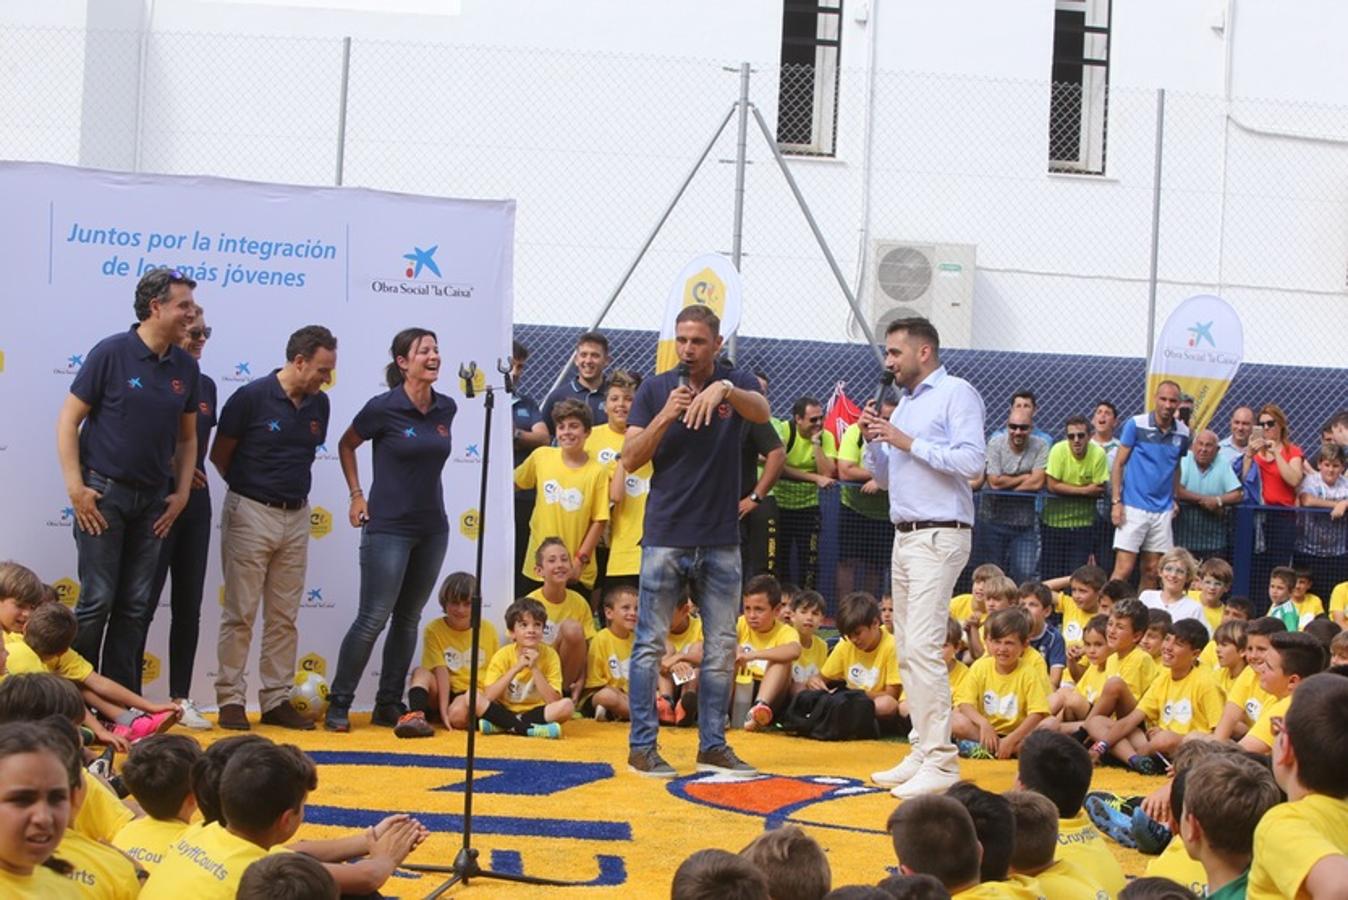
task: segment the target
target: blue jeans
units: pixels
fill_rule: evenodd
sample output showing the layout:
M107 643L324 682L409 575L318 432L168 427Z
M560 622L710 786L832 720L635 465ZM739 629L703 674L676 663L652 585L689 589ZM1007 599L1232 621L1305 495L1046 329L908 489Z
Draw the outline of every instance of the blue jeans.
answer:
M72 646L104 676L131 690L138 685L154 576L163 542L153 532L153 523L164 511L168 484L155 489L139 489L113 481L86 468L83 483L102 494L96 505L108 525L101 535L89 535L76 524L72 528L77 549L81 593L75 611L80 627Z
M212 529L212 514L209 489L193 489L188 504L164 540L151 591L151 602L146 611L145 629L147 634L156 613L158 602L170 573L172 577L170 592L171 621L169 635L169 690L171 699L191 697L191 685L199 637L200 614ZM142 693L139 675L134 691Z
M354 699L355 691L378 637L392 618L383 649L383 658L375 705L400 703L409 667L417 646L422 609L435 587L447 548L448 532L414 537L368 532L362 536L359 552L361 579L358 615L341 643L336 673L330 691L330 705L340 710L348 710Z
M1007 525L980 519L975 526L975 540L981 551L974 556L978 563L990 562L997 565L1018 584L1036 577L1039 556L1038 533L1035 522L1023 527Z
M741 559L738 545L691 548L644 546L642 552L638 621L630 665L631 725L629 743L633 750L655 748L659 728L655 702L660 663L675 610L689 589L700 613L704 634L702 659L698 681L699 749L704 752L725 747L725 724L730 698L736 650L736 622L739 610L741 585Z

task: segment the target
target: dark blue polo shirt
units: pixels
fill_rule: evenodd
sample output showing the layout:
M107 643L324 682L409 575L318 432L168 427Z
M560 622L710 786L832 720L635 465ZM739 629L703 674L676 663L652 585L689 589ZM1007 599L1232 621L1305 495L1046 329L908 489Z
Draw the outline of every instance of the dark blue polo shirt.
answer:
M661 440L653 458L653 471L644 519L643 546L696 547L739 544L738 505L740 494L741 431L744 421L728 402L719 407L710 424L693 431L680 422L672 423ZM648 427L678 384L678 371L672 370L644 380L636 393L629 417L629 425ZM759 392L760 384L752 373L719 365L712 378L717 381L729 378L737 388Z
M555 424L552 420L552 410L557 403L566 399L577 399L583 401L590 407L593 418L593 426L607 423L607 416L604 410L604 404L608 388L607 378L597 390L591 390L580 382L574 374L548 395L541 410L544 421L551 435L555 436Z
M512 404L512 428L530 432L534 425L543 420L540 408L532 398L525 396L516 396ZM512 441L514 466L518 468L528 456L534 448L526 447L520 447L517 442Z
M386 533L412 537L448 531L441 480L443 468L452 448L451 427L458 406L452 398L432 391L432 405L424 415L411 401L404 388L400 386L370 399L355 417L351 427L364 440L373 442L373 482L368 500L369 520L365 530L369 533Z
M70 393L91 407L80 433L79 444L81 464L117 481L144 487L165 486L172 475L172 459L177 443L181 416L197 411L199 366L189 353L172 344L164 356L158 356L137 336L134 326L128 331L105 338L93 347L70 385Z
M307 498L311 485L311 470L317 448L326 441L330 410L329 399L322 391L304 398L297 409L279 383L277 368L267 376L243 385L229 397L219 415L218 434L236 439L238 443L225 478L231 490L255 500L266 502L294 502Z

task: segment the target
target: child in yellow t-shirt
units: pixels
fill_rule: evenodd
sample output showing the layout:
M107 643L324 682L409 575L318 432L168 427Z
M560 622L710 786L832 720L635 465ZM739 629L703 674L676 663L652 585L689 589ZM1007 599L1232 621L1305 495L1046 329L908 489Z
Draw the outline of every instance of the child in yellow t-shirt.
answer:
M1229 687L1222 718L1214 732L1216 740L1239 740L1247 734L1250 727L1259 720L1265 708L1272 705L1278 699L1261 688L1259 677L1265 656L1271 649L1270 639L1273 634L1286 632L1286 627L1282 620L1265 616L1247 623L1245 652L1246 668Z
M587 454L584 444L591 430L592 414L588 405L580 400L566 398L553 407L557 447L538 447L515 469L514 480L517 489L536 489L535 505L530 518L530 536L522 568L524 577L539 580L540 576L529 563L546 538L558 537L568 552L571 568L567 582L577 581L589 591L595 582L596 568L593 555L609 517L609 478L604 466Z
M1233 621L1238 621L1247 625L1253 615L1253 605L1249 598L1240 596L1234 596L1227 599L1223 605L1221 612L1221 620L1218 626ZM1214 631L1214 641L1210 642L1200 657L1201 664L1215 671L1222 667L1218 660L1218 645L1215 639L1215 628ZM1242 656L1244 644L1243 639L1245 633L1242 629Z
M1117 601L1109 617L1107 643L1112 655L1108 664L1111 670L1087 717L1106 716L1122 717L1131 713L1155 677L1156 665L1153 659L1139 647L1139 641L1147 629L1149 611L1136 597Z
M0 630L5 641L20 639L30 614L44 599L46 587L36 573L21 564L4 560L0 565Z
M1055 726L1066 734L1078 731L1111 674L1110 663L1111 657L1107 642L1108 616L1097 615L1088 622L1082 632L1083 655L1077 660L1071 672L1073 683L1065 684L1050 696L1050 710L1056 720L1047 727Z
M1336 584L1330 595L1329 614L1335 623L1344 629L1348 629L1348 580Z
M1255 830L1252 862L1247 890L1250 900L1273 898L1341 895L1348 869L1348 771L1343 762L1348 756L1348 680L1334 674L1314 675L1299 685L1275 741L1273 760L1274 777L1289 799L1265 813Z
M561 661L564 690L576 705L583 690L588 657L587 644L596 634L593 612L583 596L567 587L572 570L571 557L564 543L557 537L548 537L541 542L535 552L535 573L543 582L543 586L526 595L540 602L547 612L542 642L554 649Z
M1076 569L1069 578L1070 594L1059 593L1057 610L1061 615L1061 632L1067 648L1068 665L1081 658L1083 651L1083 636L1087 623L1102 612L1100 605L1101 591L1109 576L1099 566L1088 564Z
M776 612L782 601L781 587L776 578L770 575L759 575L751 579L744 589L743 612L737 622L736 683L753 685L754 701L744 725L745 730L756 730L767 727L782 710L789 695L791 665L800 655L801 649L799 636L793 627L777 619Z
M984 563L975 568L971 576L971 592L951 597L949 614L964 626L975 628L980 627L988 612L986 604L986 588L989 581L996 578L1001 578L1006 575L996 564Z
M394 734L400 738L430 737L434 731L429 714L434 712L439 723L449 730L466 728L468 720L468 692L472 660L471 612L478 584L472 574L460 571L446 576L437 595L444 616L430 622L424 629L421 662L411 673L407 698L408 710L395 725ZM480 624L478 655L478 685L481 690L488 662L500 646L496 627L484 618Z
M499 732L556 739L561 737L560 722L568 720L574 711L573 701L562 694L562 665L557 653L543 641L543 636L548 614L543 603L531 597L515 600L507 609L505 619L512 641L497 651L490 661L485 679L486 687L478 699L479 726L484 734Z
M1218 557L1209 557L1199 566L1196 581L1197 590L1189 592L1202 604L1204 619L1211 633L1225 620L1225 608L1223 600L1230 589L1234 578L1233 571L1229 563Z
M973 664L956 697L957 710L952 717L951 732L962 755L978 758L1013 758L1023 740L1049 715L1047 674L1042 663L1026 657L1030 626L1029 617L1017 607L992 612L987 623L987 655Z
M854 592L843 598L838 607L837 624L841 637L822 666L819 677L826 686L842 685L849 689L865 692L873 700L877 722L895 722L907 713L906 703L901 700L901 684L893 635L884 629L878 606L873 596L864 592Z
M701 619L694 614L694 607L691 597L686 596L674 612L669 633L665 642L665 654L662 658L658 678L657 710L660 723L668 725L692 724L697 719L697 675L702 657L702 642L703 636Z
M13 825L8 825L6 838L0 841L0 896L22 900L71 900L85 896L75 884L44 864L53 854L68 830L71 794L78 789L80 765L55 748L54 727L46 723L20 721L0 726L0 796L31 795L34 799L31 803L48 825L34 828L27 835L21 821L15 835ZM71 727L71 741L78 740Z
M953 709L960 688L969 671L969 667L959 657L964 645L964 627L953 617L948 617L947 622L946 638L942 648L942 658L947 670L951 693ZM904 700L900 703L902 715L908 715L908 702Z
M987 617L996 611L1018 605L1019 591L1015 582L1003 574L994 565L985 564L974 571L983 570L984 579L974 582L975 588L967 615L960 619L953 607L951 615L964 622L970 659L975 660L984 654L984 643Z
M628 471L621 458L621 448L634 395L641 377L629 371L617 370L610 374L605 403L607 423L593 431L585 449L606 466L609 480L610 521L605 543L598 548L599 557L608 556L599 573L603 584L610 586L616 578L635 580L640 573L641 551L645 507L654 465L649 461L634 471Z
M1274 633L1269 638L1270 648L1264 656L1258 675L1261 689L1276 700L1264 706L1260 716L1240 742L1241 747L1250 752L1267 755L1272 752L1275 739L1275 721L1285 716L1293 695L1301 683L1324 669L1326 655L1322 646L1316 638L1303 632Z
M892 635L894 631L893 614L893 599L887 587L879 601L879 603L882 625Z
M1163 609L1149 609L1147 628L1139 642L1140 649L1147 653L1158 665L1162 665L1162 654L1165 643L1174 622L1173 618L1170 613Z
M800 656L792 663L790 691L792 696L807 688L820 690L825 684L820 674L830 652L825 641L817 636L816 632L826 612L824 599L818 592L811 590L802 590L792 599L792 627L796 630L801 649Z
M23 639L9 641L6 669L9 674L48 672L57 674L75 683L87 704L95 709L110 724L109 728L90 712L86 714L84 724L94 732L95 738L125 751L131 742L165 731L177 722L181 710L175 705L154 703L101 675L71 647L79 628L74 612L59 601L41 603L29 616L24 628Z
M1330 666L1348 665L1348 632L1341 632L1331 640L1330 649L1331 657L1330 662Z
M1215 666L1210 668L1217 680L1218 687L1222 695L1224 705L1233 687L1247 668L1244 653L1246 647L1248 622L1235 619L1221 623L1216 629L1209 647L1215 647ZM1200 665L1207 654L1207 647L1200 659Z
M111 843L148 872L153 872L163 860L167 848L188 826L197 809L191 782L193 768L204 754L194 738L178 733L153 736L136 744L126 758L121 774L124 783L146 815L123 826Z
M1319 616L1325 615L1326 611L1322 599L1310 591L1313 584L1311 569L1302 566L1297 566L1292 569L1296 575L1290 598L1296 608L1299 615L1299 629L1303 629L1313 620Z
M1185 773L1182 809L1172 812L1172 819L1179 819L1174 835L1181 840L1188 856L1199 861L1204 867L1207 896L1227 899L1246 896L1255 830L1263 816L1281 802L1280 792L1272 774L1267 767L1247 758L1232 753L1205 758Z
M621 584L606 590L602 600L607 627L599 632L590 644L586 688L588 694L584 705L597 721L630 719L629 681L630 661L638 615L638 592L634 586Z
M1090 752L1098 760L1108 753L1143 775L1163 774L1167 764L1157 754L1172 755L1186 735L1210 733L1222 715L1222 698L1211 673L1198 665L1198 657L1208 640L1206 624L1192 619L1184 619L1173 624L1173 633L1166 639L1163 655L1167 668L1156 677L1132 712L1117 719L1099 716L1086 720L1086 730L1096 742Z
M1036 895L1054 898L1096 898L1109 895L1107 888L1088 871L1079 867L1073 861L1054 857L1059 844L1059 825L1057 808L1047 797L1030 790L1013 790L1002 795L1010 804L1015 835L1010 861L1012 877L1032 879L1040 886Z

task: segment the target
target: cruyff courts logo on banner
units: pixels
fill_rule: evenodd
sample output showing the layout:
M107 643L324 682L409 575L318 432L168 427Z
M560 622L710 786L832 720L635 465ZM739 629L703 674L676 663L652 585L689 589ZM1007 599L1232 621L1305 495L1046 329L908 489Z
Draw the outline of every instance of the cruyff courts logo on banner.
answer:
M728 258L719 254L704 254L693 259L683 267L667 295L664 319L657 351L656 373L674 368L678 361L675 340L676 317L684 309L691 306L703 306L715 313L721 322L720 335L725 339L737 330L740 319L742 296L740 275Z
M472 299L476 286L470 283L452 281L446 278L436 257L440 247L439 243L424 247L414 244L410 251L402 254L402 279L376 277L370 281L370 290L377 294L395 294L399 295Z

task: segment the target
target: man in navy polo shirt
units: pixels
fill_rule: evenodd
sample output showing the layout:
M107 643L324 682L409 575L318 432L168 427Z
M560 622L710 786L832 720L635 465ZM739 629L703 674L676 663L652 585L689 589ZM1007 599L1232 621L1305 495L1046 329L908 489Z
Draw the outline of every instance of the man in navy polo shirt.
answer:
M236 390L222 407L211 460L229 486L221 513L221 551L225 584L218 643L219 664L216 685L220 727L238 730L250 728L245 715L246 686L243 675L259 604L265 619L259 663L261 722L307 731L315 726L289 706L288 695L295 673L297 645L296 618L304 586L310 526L308 495L316 450L326 439L330 411L328 397L320 391L329 382L336 363L336 339L326 327L311 325L292 333L287 344L285 366Z
M542 409L543 420L551 436L555 436L555 425L552 420L552 410L557 403L565 399L578 399L590 407L593 418L593 428L608 422L604 404L608 388L604 373L610 359L608 338L599 331L587 331L578 337L573 359L577 373L565 381L551 392L545 399Z
M1113 464L1111 483L1115 560L1112 579L1127 579L1141 554L1140 589L1156 588L1159 583L1155 567L1161 556L1173 547L1172 523L1176 493L1181 477L1180 462L1190 447L1190 431L1176 416L1180 401L1180 389L1177 383L1167 380L1158 384L1153 412L1136 415L1125 423L1120 434L1120 446Z
M742 422L766 423L770 411L753 374L718 363L720 319L706 306L689 306L676 317L676 350L688 373L684 384L678 371L665 372L643 381L634 400L622 451L623 466L635 471L650 460L654 470L644 519L638 624L630 662L631 718L629 768L640 775L668 778L677 774L656 749L658 727L655 700L660 663L674 610L689 593L699 608L704 632L699 694L697 770L749 776L757 771L738 758L726 742L724 732L736 654L736 628L741 586L738 515Z
M173 270L157 269L146 274L137 285L134 304L138 325L96 343L73 381L58 418L57 451L74 514L81 595L75 611L81 627L73 647L108 678L130 689L137 685L152 585L163 538L188 502L196 453L198 363L179 346L195 319L194 281ZM167 493L171 477L178 489Z

